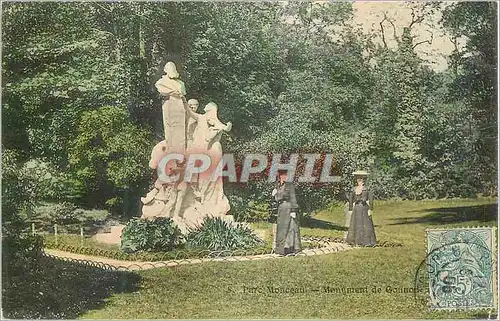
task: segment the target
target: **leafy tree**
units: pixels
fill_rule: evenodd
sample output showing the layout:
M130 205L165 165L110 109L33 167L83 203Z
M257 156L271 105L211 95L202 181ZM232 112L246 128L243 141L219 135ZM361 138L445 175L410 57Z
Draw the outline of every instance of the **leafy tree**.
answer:
M30 197L27 183L24 176L20 175L22 164L19 156L14 150L2 149L2 283L3 287L2 296L2 302L8 301L10 290L15 289L22 284L22 279L38 268L38 261L42 248L42 242L41 237L34 236L29 233L29 227L21 212L26 214L32 210L33 206L33 201Z
M19 213L21 210L30 211L32 205L29 193L27 189L27 183L20 174L22 166L19 160L19 156L15 151L7 149L3 149L2 154L2 234L6 236L18 234L26 227Z
M364 40L359 32L348 27L342 27L332 30L331 25L336 24L341 25L349 20L353 11L350 4L308 4L302 3L288 6L278 27L280 52L287 64L287 74L286 85L276 100L274 112L265 125L260 127L257 137L244 147L244 152L297 153L331 153L335 156L334 173L346 178L356 166L367 163L366 147L370 145L371 134L363 130L367 117L369 98L365 93L371 91L372 81L370 69L367 58L363 55L362 44ZM299 203L302 210L309 213L331 201L333 197L344 197L342 190L350 180L339 184L323 184L317 183L299 184ZM256 182L261 190L269 189L269 186Z
M76 125L76 136L68 152L70 169L74 173L75 178L85 183L86 198L84 203L96 206L107 206L116 211L124 210L127 215L138 202L131 201L131 195L137 195L146 187L150 175L148 164L151 142L146 131L131 124L126 111L122 108L106 106L99 109L82 113Z
M468 115L473 137L473 146L474 152L477 156L477 161L471 170L477 172L486 192L494 193L496 183L497 123L497 55L497 16L498 4L494 2L483 2L479 3L465 2L451 4L443 12L442 24L450 33L457 43L458 38L465 38L465 46L459 50L458 46L450 58L451 65L456 74L455 80L451 86L451 98L457 101L464 101L469 110Z
M284 79L284 65L280 58L280 49L274 38L274 28L276 28L276 20L277 4L259 4L245 5L225 3L215 3L198 6L197 10L204 10L206 14L196 27L200 28L190 41L189 51L186 55L185 68L187 85L189 89L189 96L199 98L202 105L212 100L220 105L219 111L221 119L234 122L234 134L240 140L247 140L247 136L252 138L273 112L275 99L281 90L281 85Z
M411 21L403 28L399 36L393 31L398 46L394 50L387 46L382 22L389 19L386 15L381 23L382 43L373 55L375 65L374 72L378 82L374 85L373 103L370 113L370 128L374 133L375 137L372 152L376 155L374 177L376 189L380 189L380 194L414 199L434 196L428 193L426 188L431 180L426 174L429 170L425 151L429 142L425 140L429 128L430 112L434 107L434 102L427 99L435 93L428 88L439 84L433 72L423 65L423 61L416 53L415 48L424 42L415 42L415 37L412 33L413 28L424 20L425 16L432 12L433 7L426 4L418 4L411 7Z
M351 185L350 172L358 167L369 168L374 174L371 179L379 197L398 197L413 198L463 196L495 189L496 99L496 3L459 3L449 5L443 12L443 26L456 38L465 37L467 45L450 56L451 69L443 73L431 71L414 51L418 43L412 34L415 26L440 7L432 4L412 4L412 20L396 37L397 46L389 49L384 40L379 45L352 24L353 9L351 3L247 3L130 3L111 3L8 3L3 6L2 27L3 55L2 59L3 147L15 156L15 168L20 171L16 184L30 200L40 196L45 201L70 202L88 207L109 207L114 213L133 214L147 186L149 151L163 136L160 98L154 84L161 76L165 62L174 60L187 87L188 98L198 98L202 106L212 100L220 105L220 120L234 122L233 131L224 137L224 149L242 159L243 154L250 152L285 153L332 153L335 157L335 173L345 178L342 183L329 185L303 184L299 189L299 200L303 208L312 211L334 198L343 198L343 189ZM265 202L270 184L261 177L245 185L226 184L226 193L245 208L250 201ZM5 205L22 203L7 200Z
M3 142L7 148L14 148L32 157L47 157L57 165L63 168L67 163L66 151L74 133L74 125L79 113L83 110L95 108L101 104L112 103L125 98L125 93L120 91L121 65L116 65L108 54L111 49L106 43L107 35L94 28L91 8L85 5L75 7L70 4L54 3L11 3L4 8L3 27L3 90L5 135Z

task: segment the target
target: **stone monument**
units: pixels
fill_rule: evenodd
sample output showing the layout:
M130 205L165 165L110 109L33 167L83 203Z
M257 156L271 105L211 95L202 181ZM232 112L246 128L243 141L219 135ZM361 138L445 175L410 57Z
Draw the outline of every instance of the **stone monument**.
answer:
M226 215L230 208L228 200L224 194L222 179L219 175L217 180L211 179L222 156L222 148L220 141L223 131L229 132L232 127L231 123L224 124L218 119L217 112L218 106L212 102L207 104L204 109L205 113L201 114L196 113L199 104L198 100L192 99L186 101L186 92L184 84L180 79L175 64L168 61L164 69L165 74L155 85L158 91L163 97L162 109L164 132L164 140L153 147L149 164L151 169L156 170L165 156L170 153L178 153L184 155L184 160L188 159L190 153L206 154L210 157L211 165L207 172L211 175L195 175L190 182L185 182L183 178L186 167L186 162L169 161L162 169L168 177L173 177L178 175L178 179L167 183L157 179L152 190L148 192L146 196L141 198L142 205L142 218L170 217L184 233L189 228L201 223L206 216L218 216L232 222L232 216Z
M186 146L185 124L186 116L183 99L186 94L185 85L180 79L175 64L172 62L167 62L164 68L165 73L160 80L157 81L155 85L158 91L163 97L162 111L164 131L164 138L166 141L169 152L174 152L184 154Z

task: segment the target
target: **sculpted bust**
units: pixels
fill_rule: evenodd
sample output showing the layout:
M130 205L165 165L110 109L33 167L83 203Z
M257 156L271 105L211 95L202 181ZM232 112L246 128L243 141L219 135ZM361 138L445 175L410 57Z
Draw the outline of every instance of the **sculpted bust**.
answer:
M167 62L164 69L165 74L157 81L155 85L158 91L165 99L162 105L162 109L164 132L164 138L167 144L167 149L172 152L184 153L186 146L186 140L185 127L186 115L184 108L185 97L186 92L184 83L179 78L179 74L174 63L172 62Z
M185 85L184 82L179 79L179 75L177 71L175 63L171 62L167 62L164 68L165 73L162 78L157 81L155 85L159 93L163 96L174 96L179 98L186 95Z

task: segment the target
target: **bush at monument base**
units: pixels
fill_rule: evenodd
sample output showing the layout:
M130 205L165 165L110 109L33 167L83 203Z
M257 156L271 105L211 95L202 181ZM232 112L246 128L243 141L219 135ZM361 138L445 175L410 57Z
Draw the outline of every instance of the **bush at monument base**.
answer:
M135 218L129 221L122 231L121 242L121 250L128 253L139 251L154 251L161 252L170 251L181 244L183 239L181 231L170 218L159 217L152 220L146 219Z
M218 217L208 217L210 216L204 218L203 222L199 226L190 229L188 234L186 236L186 247L193 248L205 249L213 251L233 250L254 247L263 244L263 241L258 238L249 227L229 223Z

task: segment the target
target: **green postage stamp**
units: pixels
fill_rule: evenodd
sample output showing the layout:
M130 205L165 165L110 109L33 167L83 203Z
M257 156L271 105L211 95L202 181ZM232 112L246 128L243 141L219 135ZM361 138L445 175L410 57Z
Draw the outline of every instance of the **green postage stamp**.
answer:
M432 229L426 230L427 236L427 270L429 286L430 304L430 309L474 309L495 308L496 302L495 235L495 227L481 227L479 228Z

